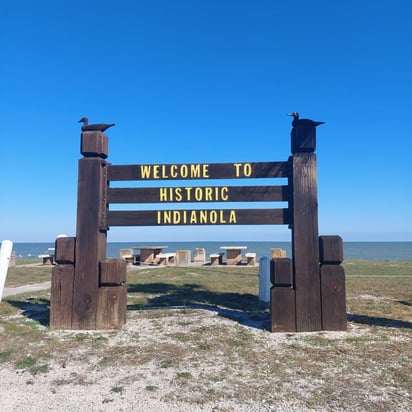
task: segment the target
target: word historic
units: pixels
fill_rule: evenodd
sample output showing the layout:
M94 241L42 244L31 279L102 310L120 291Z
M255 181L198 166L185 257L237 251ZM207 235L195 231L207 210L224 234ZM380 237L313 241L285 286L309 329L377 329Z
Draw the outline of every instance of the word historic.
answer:
M199 225L203 224L208 225L213 224L237 224L236 210L222 209L224 210L157 210L157 224L163 225L172 224L170 225L187 224Z
M228 187L170 187L168 188L159 188L160 202L169 202L194 201L198 202L217 201L229 201Z

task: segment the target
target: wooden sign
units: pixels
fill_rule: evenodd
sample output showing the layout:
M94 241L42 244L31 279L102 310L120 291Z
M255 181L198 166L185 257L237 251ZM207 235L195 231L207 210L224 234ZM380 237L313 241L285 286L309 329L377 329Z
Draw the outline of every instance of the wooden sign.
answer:
M107 222L108 226L136 226L179 225L257 225L270 224L274 225L285 224L289 224L289 214L288 209L194 209L190 210L166 210L108 211Z
M108 181L134 180L170 180L203 179L226 179L255 178L288 177L290 173L290 167L288 162L262 162L242 163L239 162L235 163L218 163L196 164L154 164L132 165L114 165L108 166Z
M176 203L205 203L250 202L288 202L290 197L289 186L260 185L242 186L220 186L216 185L196 186L168 186L128 188L108 187L106 193L108 204L155 203L163 204ZM107 165L107 179L109 183L113 181L135 180L140 181L145 180L158 181L162 183L169 180L183 180L246 179L288 177L290 172L289 162L260 162L242 163L231 163L174 164L114 165ZM169 225L237 225L290 224L288 209L230 209L226 208L212 209L196 209L185 210L108 210L106 226L146 226Z
M289 190L287 186L200 186L198 187L168 187L146 188L109 188L107 194L108 203L167 203L174 202L178 203L193 202L233 202L270 201L289 201Z

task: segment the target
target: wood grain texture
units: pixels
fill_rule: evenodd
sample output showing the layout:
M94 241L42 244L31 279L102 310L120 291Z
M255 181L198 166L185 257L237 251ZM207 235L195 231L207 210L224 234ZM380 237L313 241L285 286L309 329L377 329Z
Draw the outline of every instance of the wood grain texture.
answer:
M96 328L99 329L119 329L126 323L127 303L127 288L124 286L110 286L108 287L103 287L99 288L97 298Z
M270 291L271 323L271 332L296 332L295 303L295 289L288 287L281 287L273 286Z
M321 311L320 288L319 259L318 218L317 185L317 172L316 155L312 153L297 153L292 160L292 228L292 250L294 262L294 279L296 291L296 319L297 331L314 331L321 330Z
M74 264L75 260L75 237L62 237L56 239L55 244L55 259L56 263L61 264L67 264L69 263Z
M231 218L231 213L232 209L203 209L201 210L165 210L113 211L109 211L107 217L107 222L109 226L154 226L177 225L277 225L289 223L289 213L288 209L234 209L236 218L235 222ZM205 216L204 220L201 216Z
M197 202L229 202L288 201L290 196L288 186L222 186L200 187L182 187L148 188L108 188L108 203L174 203Z
M170 164L149 165L142 164L138 165L110 165L108 168L108 181L147 180L171 180L194 179L205 179L204 173L189 173L192 165ZM204 171L207 165L207 179L224 179L247 178L273 178L288 177L290 174L290 166L289 162L249 162L251 172L249 175L249 165L247 171L247 176L243 174L245 162L241 163L216 163L200 164L200 170ZM199 165L195 164L192 168L193 169ZM188 170L186 178L186 165ZM147 175L143 172L147 170ZM183 177L181 172L183 169ZM240 165L239 167L234 165Z
M320 267L321 279L322 325L322 330L339 331L346 331L347 329L346 302L345 279L344 267L337 265L331 265L325 264Z
M103 204L104 192L106 184L106 162L98 158L84 158L79 161L77 222L76 235L76 257L72 324L74 329L96 329L97 290L99 285L99 262L105 260L106 250L106 231L101 230L101 220Z
M74 266L71 264L59 264L53 267L51 279L50 311L50 325L51 329L72 329L72 314L73 296L74 274Z

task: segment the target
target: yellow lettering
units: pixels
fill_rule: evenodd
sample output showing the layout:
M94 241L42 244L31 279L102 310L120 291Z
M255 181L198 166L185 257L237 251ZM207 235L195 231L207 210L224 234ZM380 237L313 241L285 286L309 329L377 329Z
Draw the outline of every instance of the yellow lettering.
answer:
M235 170L235 176L238 177L240 176L240 169L241 163L236 163L234 164Z
M164 211L163 214L164 216L163 223L167 224L171 224L171 211Z
M182 196L182 187L181 189L180 187L175 189L175 200L178 202L182 201L183 197Z
M146 179L150 178L151 166L149 165L143 165L140 167L141 171L141 177L142 179Z
M199 178L201 177L200 172L201 172L200 165L201 164L197 164L195 165L191 165L191 177L194 178Z
M209 178L209 173L208 166L209 166L208 164L204 164L203 167L203 178Z
M180 174L182 178L186 178L188 175L188 169L187 165L181 165L180 172Z
M224 210L220 210L220 217L219 217L221 225L222 224L227 223L224 216Z
M164 179L168 179L169 176L167 175L166 170L166 166L164 165L162 165L162 178Z
M196 201L197 201L201 202L202 200L203 191L201 187L196 187L195 190L195 197Z
M230 210L223 209L219 210L165 210L157 211L156 216L157 224L164 225L181 225L179 224L188 225L198 225L233 224L237 224L236 210Z
M204 189L205 193L205 201L211 201L213 200L212 193L212 189L211 187L207 187ZM219 200L216 197L215 201Z
M190 220L190 224L197 224L197 215L195 210L192 210L191 213Z
M236 211L234 210L230 210L229 223L234 224L238 223L237 222L236 215Z
M167 188L159 188L159 192L160 202L167 202L168 200L167 192Z
M154 165L153 168L153 178L155 179L159 179L159 165Z
M225 201L229 200L228 193L228 187L223 187L221 193L221 197L223 201Z
M249 163L241 164L243 163L236 163L234 164L235 170L235 177L250 177L252 174L252 165Z
M207 211L205 210L200 210L200 223L203 224L207 224L208 222L208 218Z
M172 178L176 178L178 176L177 169L177 165L171 165L170 170L170 174Z

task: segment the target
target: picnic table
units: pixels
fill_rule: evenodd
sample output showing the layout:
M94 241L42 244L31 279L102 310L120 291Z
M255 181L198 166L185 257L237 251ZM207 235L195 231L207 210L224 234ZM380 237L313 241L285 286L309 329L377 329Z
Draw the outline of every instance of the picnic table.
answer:
M132 247L133 250L140 250L140 264L149 265L155 263L159 263L159 259L158 255L163 253L162 252L164 248L165 249L169 247L167 246L159 246L153 245L155 246L148 245L150 246L140 246Z
M247 246L221 246L220 249L226 250L226 261L227 265L240 265L241 263L242 255L242 250L247 249Z

